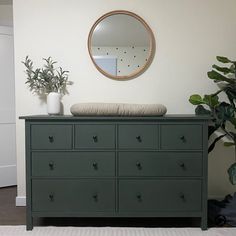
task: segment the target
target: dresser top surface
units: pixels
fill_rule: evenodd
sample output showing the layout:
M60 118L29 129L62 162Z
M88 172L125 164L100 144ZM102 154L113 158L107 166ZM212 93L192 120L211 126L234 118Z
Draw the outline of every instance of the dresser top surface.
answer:
M51 120L49 121L58 120L69 120L73 121L86 120L91 121L91 120L95 121L104 120L137 120L135 121L142 120L170 120L210 120L213 118L212 117L205 115L184 114L172 114L174 115L169 114L171 115L159 116L83 116L63 115L38 115L20 116L19 119L32 120L32 121L37 120Z

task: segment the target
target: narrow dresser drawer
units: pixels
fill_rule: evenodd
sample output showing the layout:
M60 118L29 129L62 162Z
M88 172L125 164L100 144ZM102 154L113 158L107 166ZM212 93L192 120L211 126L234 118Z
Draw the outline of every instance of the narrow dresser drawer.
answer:
M183 211L201 211L201 180L119 180L119 212L158 212L165 211L163 212L171 211L169 212Z
M87 180L77 180L63 179L58 180L42 179L32 179L32 211L57 212L110 212L115 210L115 184L113 180L97 180L93 179Z
M115 153L111 152L32 152L32 176L61 177L84 177L115 176Z
M31 148L34 149L71 149L72 147L72 125L57 125L51 124L53 125L49 125L43 124L45 125L32 125L31 128Z
M113 125L104 125L91 124L87 125L76 125L75 128L75 148L82 148L96 149L98 148L103 149L101 148L110 149L115 148L115 126Z
M122 149L151 149L157 149L158 147L158 126L156 125L150 125L146 124L142 125L135 125L129 124L131 125L119 125L118 132L119 136L118 139L118 147Z
M188 150L186 149L193 150L198 150L202 149L202 127L201 125L181 124L176 125L174 124L170 124L166 125L161 125L161 149L168 150Z
M119 176L151 176L178 176L176 177L183 176L202 176L202 154L194 152L195 153L187 152L183 153L155 152L120 152L118 161L119 165Z

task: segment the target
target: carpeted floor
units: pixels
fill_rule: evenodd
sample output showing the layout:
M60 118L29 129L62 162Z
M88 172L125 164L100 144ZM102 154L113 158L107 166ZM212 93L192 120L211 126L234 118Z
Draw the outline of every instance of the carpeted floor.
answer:
M0 226L0 236L31 236L29 235L37 236L236 236L236 228L211 228L206 231L202 231L198 228L133 228L101 227L42 227L36 227L31 231L26 231L24 226Z

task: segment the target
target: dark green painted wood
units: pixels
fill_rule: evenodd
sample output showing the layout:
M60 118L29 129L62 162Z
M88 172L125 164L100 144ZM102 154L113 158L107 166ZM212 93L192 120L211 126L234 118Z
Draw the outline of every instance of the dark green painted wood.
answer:
M100 148L98 149L105 148L109 148L107 149L115 148L115 126L113 125L106 125L90 124L86 125L80 124L82 125L75 125L75 148L86 148L91 149Z
M119 211L133 211L137 212L154 211L201 211L201 180L119 180Z
M61 180L57 179L53 180L47 179L33 179L32 182L32 211L57 211L72 212L76 211L85 212L95 212L99 211L104 212L114 211L115 207L115 186L114 181L110 180L98 180L94 179L88 180Z
M122 149L134 149L132 148L139 149L157 149L158 147L158 126L156 125L142 124L136 125L130 124L128 125L119 125L118 130L118 135L119 133L118 140L118 147Z
M47 124L44 124L40 125L32 125L31 130L31 148L34 149L71 149L72 145L72 125L63 125Z
M32 152L32 176L65 177L83 177L88 176L92 177L97 176L115 176L115 152L54 152Z
M168 115L161 117L134 117L92 116L88 117L60 116L26 116L20 118L26 120L26 183L27 205L27 230L33 229L33 217L178 217L201 217L201 229L207 229L207 128L209 117L205 116L183 115ZM91 192L94 196L95 189L99 194L101 201L91 204ZM47 140L53 130L56 138L54 144L48 144ZM99 165L96 174L91 168L90 162L95 160ZM137 156L143 167L141 171L133 168L134 162L137 169L136 160ZM187 170L178 170L182 163L177 168L175 164L179 160L183 162ZM185 136L185 144L181 144L177 138L180 133ZM143 143L139 145L130 139L140 136ZM91 138L94 134L98 137L96 144L91 143ZM141 205L134 201L133 196L134 192L137 200L144 200ZM53 163L54 170L48 170L50 159ZM177 193L185 193L180 195L176 198ZM139 192L145 194L138 197Z
M119 155L119 176L202 176L202 153L179 153L147 152L120 152Z
M195 149L199 150L202 149L202 126L200 125L179 124L174 124L170 125L166 125L161 125L161 149L171 150L172 149L180 149L178 150L185 149Z

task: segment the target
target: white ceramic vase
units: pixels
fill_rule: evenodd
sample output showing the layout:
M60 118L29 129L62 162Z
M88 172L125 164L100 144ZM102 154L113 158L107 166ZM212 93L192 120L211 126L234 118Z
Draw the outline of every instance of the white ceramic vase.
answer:
M49 115L56 115L60 114L60 106L61 94L56 92L50 92L47 96L47 111Z

